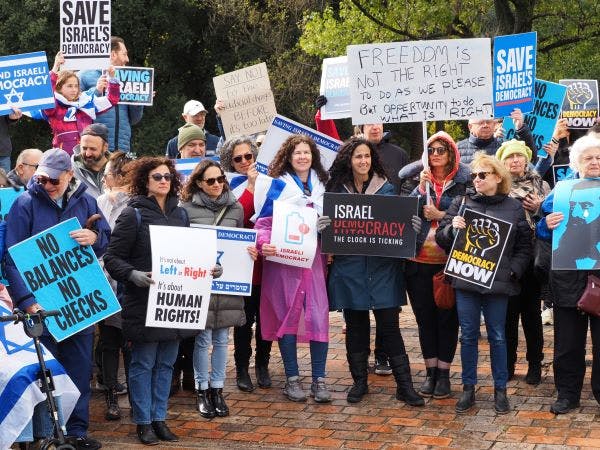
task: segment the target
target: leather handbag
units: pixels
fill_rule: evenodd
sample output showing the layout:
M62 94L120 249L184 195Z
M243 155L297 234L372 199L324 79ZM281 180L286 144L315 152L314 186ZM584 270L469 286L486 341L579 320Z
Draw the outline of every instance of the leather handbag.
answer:
M600 317L600 278L588 273L587 286L577 304L578 309L590 315Z
M433 276L433 295L436 306L441 309L450 309L454 307L455 303L455 293L450 281L446 275L445 275L443 269Z

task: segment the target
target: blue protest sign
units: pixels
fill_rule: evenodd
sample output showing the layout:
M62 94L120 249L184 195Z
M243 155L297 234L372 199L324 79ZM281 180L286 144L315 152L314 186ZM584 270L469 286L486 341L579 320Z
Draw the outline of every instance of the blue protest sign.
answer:
M47 319L47 328L54 338L59 342L80 331L121 310L121 308L91 247L81 246L69 236L69 232L82 228L77 218L72 218L33 236L8 249L22 278L41 306L48 310L60 310L60 315Z
M54 107L54 99L49 75L49 71L45 51L29 53L0 57L0 115L7 115L12 113L11 105L23 111L34 111Z
M151 106L153 102L153 93L154 69L151 68L122 66L120 67L115 67L115 77L120 81L120 97L119 104Z
M567 163L563 165L558 165L552 166L554 185L560 181L571 179L573 178L573 171Z
M513 35L501 36L494 38L494 68L493 72L494 82L493 92L494 96L494 117L502 117L510 115L513 109L518 108L523 112L530 112L534 105L534 84L536 72L536 62L537 32L532 32Z
M534 139L537 149L537 153L540 158L548 154L544 151L543 146L550 142L557 122L560 117L561 109L567 88L562 85L538 79L536 79L534 92L535 98L534 107L532 112L524 115L524 121L528 124ZM505 131L505 139L508 140L515 138L516 131L511 117L506 117L503 122L502 126Z
M346 56L331 58L327 58L323 60L320 94L327 97L327 103L321 109L321 119L337 119L346 118L351 116L350 94L347 58Z
M24 192L23 187L16 190L13 188L0 188L0 220L6 220L9 211L16 198ZM9 283L4 272L4 266L3 263L0 267L0 282L8 287Z

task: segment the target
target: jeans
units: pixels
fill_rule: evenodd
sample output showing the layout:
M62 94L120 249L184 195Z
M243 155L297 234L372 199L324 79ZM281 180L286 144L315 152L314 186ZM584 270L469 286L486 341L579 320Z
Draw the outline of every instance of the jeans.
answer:
M406 354L404 343L399 328L399 308L386 308L384 309L373 310L377 329L380 333L381 337L381 348L389 358ZM347 326L346 337L346 350L348 354L361 353L370 353L370 319L368 310L358 310L344 309L344 318Z
M15 440L15 442L30 442L36 439L54 437L54 424L49 412L46 399L35 406L32 419L30 421L21 432L19 436ZM64 425L64 418L62 413L61 400L59 396L55 396L54 398L58 414L59 424Z
M299 372L297 356L297 339L295 335L284 335L279 339L278 343L284 366L286 378L295 376L299 376ZM309 345L311 358L312 379L316 382L318 378L324 378L328 348L328 342L310 341Z
M246 319L246 323L239 327L234 327L234 356L236 369L248 368L252 350L251 344L253 331L252 326L256 321L255 338L256 351L255 358L255 362L256 366L268 366L272 344L272 341L266 341L262 339L260 324L260 285L253 285L252 290L252 295L245 298L244 308Z
M508 300L508 296L497 294L481 294L456 288L456 299L458 316L461 330L461 338L462 381L464 385L477 385L478 340L480 324L480 312L483 311L490 348L492 373L495 388L505 389L508 378L507 363L507 349L505 337L505 326Z
M131 346L131 358L128 384L133 415L133 422L137 424L149 424L153 421L162 421L166 420L168 401L172 377L173 365L177 356L179 340L156 342L133 342Z
M195 379L199 390L206 390L210 387L223 389L226 375L226 371L228 343L229 327L223 328L201 330L195 339L195 344L193 356L193 360ZM212 349L209 375L209 360L208 355L211 342L213 347Z
M7 174L11 169L11 156L9 155L7 156L0 156L0 168L4 169Z

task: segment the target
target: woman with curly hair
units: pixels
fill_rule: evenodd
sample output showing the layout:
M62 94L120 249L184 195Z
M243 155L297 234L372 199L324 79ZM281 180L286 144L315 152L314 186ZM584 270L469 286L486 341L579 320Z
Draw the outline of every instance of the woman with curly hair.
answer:
M347 327L346 336L346 346L348 363L354 383L348 392L347 399L348 403L358 403L368 391L368 360L370 352L370 327L369 310L373 310L376 322L381 332L384 350L389 360L397 385L396 398L414 406L424 406L424 400L415 391L413 387L409 361L399 327L399 308L404 296L404 281L400 271L398 259L385 257L353 255L335 255L330 268L328 283L330 304L332 309L337 310L342 309ZM394 195L394 187L387 179L378 154L371 142L361 138L351 138L341 146L330 170L330 179L326 187L328 192L347 193L361 195ZM329 222L325 216L320 223Z
M125 337L131 344L131 357L128 382L133 419L137 426L137 434L140 441L148 446L158 444L159 439L165 441L177 441L178 437L170 431L165 422L173 368L181 338L195 335L198 331L151 327L145 326L149 288L153 282L149 225L189 227L189 219L184 209L178 206L178 194L182 185L172 161L163 157L143 157L129 164L127 179L132 199L117 219L108 249L104 256L105 268L113 279L124 284L124 291L122 307L123 330Z
M287 381L283 393L292 401L305 401L307 397L300 381L297 357L296 342L309 342L312 368L312 383L310 393L318 403L331 401L331 396L325 384L325 369L328 347L329 328L328 315L329 310L325 284L325 259L318 244L312 268L303 268L281 264L266 259L263 264L263 283L260 305L262 335L264 339L278 342L283 361ZM292 135L284 142L274 158L269 168L269 175L286 183L295 192L284 201L304 206L313 207L322 215L323 193L327 175L320 162L320 155L314 142L311 138L301 135ZM272 217L258 218L255 229L258 231L257 246L263 256L274 256L277 251L276 246L271 244Z

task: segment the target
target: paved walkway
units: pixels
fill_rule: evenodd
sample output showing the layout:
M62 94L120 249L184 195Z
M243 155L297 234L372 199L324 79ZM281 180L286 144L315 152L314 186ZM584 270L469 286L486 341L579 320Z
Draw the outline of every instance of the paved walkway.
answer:
M555 417L548 409L554 398L552 366L552 327L545 326L545 356L542 384L536 387L529 386L523 380L528 367L525 360L524 343L520 343L515 379L509 383L508 392L513 410L507 415L497 415L493 409L493 389L489 361L489 349L482 327L483 338L480 342L480 383L476 391L477 407L465 415L455 415L454 406L460 391L460 354L456 358L451 373L453 397L445 400L428 400L424 408L413 408L395 400L395 384L392 378L373 374L369 376L370 394L357 406L350 406L345 399L347 388L352 384L345 359L344 336L341 331L343 322L339 313L331 314L331 338L327 368L328 384L333 391L333 403L319 406L311 400L300 404L287 401L280 392L284 382L282 363L275 345L270 366L274 384L270 390L258 389L251 393L243 393L235 387L235 372L231 354L225 392L231 414L228 418L202 419L197 412L193 395L183 391L171 398L168 423L182 440L169 448L323 448L400 449L443 448L488 449L523 448L533 449L600 448L600 410L590 391L588 369L580 408L571 414ZM118 422L106 422L103 417L104 403L102 395L96 392L92 402L90 434L101 441L107 449L145 448L138 443L129 415L129 406L125 395L120 400L125 418ZM412 371L416 387L423 380L425 371L421 357L415 320L409 306L401 314L401 329L412 364ZM310 385L310 362L307 346L300 346L299 356L305 387Z

